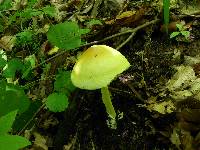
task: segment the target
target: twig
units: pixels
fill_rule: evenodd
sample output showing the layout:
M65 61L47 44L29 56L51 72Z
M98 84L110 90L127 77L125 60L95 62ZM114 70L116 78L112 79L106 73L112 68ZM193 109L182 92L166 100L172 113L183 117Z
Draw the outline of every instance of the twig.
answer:
M135 89L130 83L126 83L128 86L136 96L137 98L143 102L145 101L142 97Z
M119 88L109 87L108 86L109 90L120 93L124 93L132 96L132 92L127 91L118 89Z
M141 25L133 29L128 30L123 32L118 33L110 36L98 41L94 41L89 43L84 44L78 47L79 48L80 48L96 44L101 43L103 42L119 36L130 33L135 33L129 38L132 38L137 31L152 24L154 24L158 22L159 20L160 19L157 19L153 20L144 24ZM63 51L59 53L50 58L39 64L35 67L31 69L33 70L52 60L55 59L55 58L60 56L69 51ZM124 44L122 43L126 44L128 41L126 41L131 39L128 38L125 42L121 43ZM124 46L123 44L121 47Z
M17 135L21 135L26 129L35 117L39 114L42 109L43 111L44 106L45 108L45 102L44 104L40 106L40 108L36 111L32 117L25 125L18 133Z
M193 11L195 12L190 13L186 14L188 13L182 15L183 17L186 16L193 16L200 15L200 10L196 11Z
M185 18L183 17L189 17L200 18L200 10L196 10L198 11L194 11L190 13L186 13L174 15L174 17L175 15L177 19L175 20L176 22L178 18L178 20Z
M135 34L135 32L133 32L127 39L116 48L118 50L124 46L124 45L130 41Z
M57 57L58 57L66 53L67 52L69 51L60 51L62 52L58 53L52 57L50 58L49 58L43 62L32 68L33 71L35 69L50 61L56 58Z
M27 89L32 86L40 83L40 81L45 81L49 79L55 79L55 75L50 75L52 76L45 77L45 79L38 79L34 81L28 83L24 85L19 85L22 87L20 88Z
M98 13L98 9L102 2L102 0L95 0L95 4L94 2L93 8L91 14L92 18L93 16L95 19Z

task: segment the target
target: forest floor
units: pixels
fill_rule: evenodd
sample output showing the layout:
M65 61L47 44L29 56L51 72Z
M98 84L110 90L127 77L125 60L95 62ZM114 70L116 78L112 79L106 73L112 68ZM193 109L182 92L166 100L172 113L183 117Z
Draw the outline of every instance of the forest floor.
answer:
M24 149L39 150L128 150L200 150L200 79L200 1L170 1L169 23L166 31L163 15L163 4L161 0L144 1L136 0L72 0L68 1L54 0L47 1L40 0L31 4L24 1L15 2L12 7L1 13L0 38L0 47L6 54L8 61L17 58L26 66L26 61L35 62L27 72L16 69L20 66L10 67L11 71L3 72L2 76L7 82L23 87L25 94L31 101L28 111L24 111L18 116L13 126L13 133L28 138L32 145ZM70 88L63 83L69 83L70 77L69 72L73 69L77 56L91 46L96 44L110 46L116 49L127 58L131 65L126 71L116 77L108 87L112 95L112 102L116 111L123 115L117 119L117 129L111 129L107 123L108 116L104 104L102 103L100 90L84 90L76 88ZM56 35L56 28L53 34L56 38L52 40L49 27L63 22L76 22L81 29L89 29L81 37L81 43L76 45L72 36L72 47L65 47L60 38L66 33ZM70 90L67 94L69 103L66 109L60 110L59 102L49 105L45 102L52 93L63 93L63 90ZM37 14L39 9L45 14ZM64 37L69 42L71 37ZM69 75L67 80L63 75ZM47 5L51 9L44 9ZM15 69L13 76L11 69ZM0 112L0 116L7 113ZM15 43L11 40L16 37Z

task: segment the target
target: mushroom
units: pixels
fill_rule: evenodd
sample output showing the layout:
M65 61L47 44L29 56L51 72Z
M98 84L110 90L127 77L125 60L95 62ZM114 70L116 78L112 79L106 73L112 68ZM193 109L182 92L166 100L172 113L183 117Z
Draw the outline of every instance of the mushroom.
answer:
M115 122L116 118L116 113L111 100L111 95L108 89L108 86L115 77L130 67L130 64L124 56L118 51L108 46L104 45L93 45L84 52L83 53L78 59L72 71L71 76L72 83L77 87L81 89L93 90L100 89L101 89L103 103L105 104L106 110L112 122Z

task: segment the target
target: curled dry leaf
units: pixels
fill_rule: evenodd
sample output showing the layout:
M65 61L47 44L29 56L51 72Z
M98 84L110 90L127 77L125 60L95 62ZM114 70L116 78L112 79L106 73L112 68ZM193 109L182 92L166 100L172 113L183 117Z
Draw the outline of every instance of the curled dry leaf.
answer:
M148 109L152 111L152 110L155 111L156 111L162 114L166 114L174 112L175 108L174 103L171 101L163 101L165 102L155 103L148 106Z
M16 38L15 36L3 36L0 40L0 48L1 48L7 51L11 51L14 46Z
M182 65L176 68L177 70L177 71L174 75L168 82L166 86L166 88L170 91L174 91L180 89L184 88L182 87L187 87L188 84L192 81L196 79L195 73L192 67L190 66L184 66Z
M31 150L38 149L44 150L48 150L48 146L46 144L47 141L45 137L41 135L37 132L34 132L33 134L35 138L35 140Z
M170 91L170 95L173 99L177 101L181 101L186 99L189 97L193 96L198 100L200 100L200 78L197 78L196 74L195 76L195 72L193 68L194 67L189 66L185 66L181 65L182 66L177 67L177 71L174 75L167 83L165 88L169 91Z
M168 100L161 102L157 102L157 98L155 97L150 97L148 101L149 101L149 105L146 106L149 111L155 111L161 114L168 114L174 112L174 111L176 108L173 102L170 100L166 101Z

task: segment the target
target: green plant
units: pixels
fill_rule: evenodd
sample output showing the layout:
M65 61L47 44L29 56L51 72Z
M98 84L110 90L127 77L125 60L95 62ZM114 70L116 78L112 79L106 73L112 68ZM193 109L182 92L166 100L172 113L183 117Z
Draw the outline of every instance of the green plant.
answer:
M1 1L0 4L0 11L6 10L12 7L12 0L3 0L5 1Z
M163 4L164 18L164 22L166 33L168 33L169 17L170 7L170 0L163 0Z
M47 97L46 104L46 105L49 110L53 112L60 112L65 110L68 106L68 97L63 93L59 93L55 92L51 94Z
M20 114L26 111L28 108L30 104L30 102L28 98L25 94L23 89L19 86L10 83L6 83L6 81L2 80L0 80L0 113L0 117L12 111L17 109L19 114Z
M20 136L14 135L9 134L9 132L11 129L13 123L17 114L17 110L13 110L15 111L12 111L8 113L1 117L0 118L0 149L3 150L17 150L21 148L25 147L31 144L26 138Z
M31 30L25 30L17 34L16 35L17 39L16 37L16 42L19 43L26 44L32 41L33 40L32 36L33 38L33 34Z
M21 73L22 77L22 79L27 77L30 73L32 68L35 67L35 63L36 59L34 55L31 55L25 58L25 59L23 62L22 60L18 58L14 58L8 61L7 61L3 58L2 57L2 53L0 56L0 68L3 68L3 74L2 72L3 77L14 79L16 75L16 73Z
M184 25L186 24L183 22L179 23L177 23L176 26L178 30L179 31L173 32L171 33L170 38L175 38L179 36L180 35L181 35L186 39L183 41L188 41L190 36L190 31L188 31L188 29L189 27ZM180 41L182 39L176 39Z
M53 91L41 93L44 92L38 88L36 95L32 93L36 86L42 86L41 81L47 80L51 71L51 63L45 62L48 53L45 53L45 48L42 44L49 40L48 44L57 46L61 50L71 50L77 48L84 43L81 38L82 36L90 31L89 29L81 29L76 22L69 22L59 23L55 25L49 25L55 22L58 10L54 6L50 6L51 3L45 2L46 6L42 3L40 4L38 0L28 0L27 3L21 3L21 1L4 0L0 2L0 32L2 36L0 40L0 113L0 150L18 150L31 144L26 138L16 135L21 135L27 128L30 129L35 123L35 117L45 105L49 111L56 112L64 111L68 107L69 103L68 99L75 88L71 81L71 72L60 69L57 74L53 73L52 78L53 80L55 77L54 87ZM42 73L36 69L38 64L41 66ZM43 86L41 87L44 89L47 87Z
M77 23L73 22L63 22L65 23L61 23L51 26L47 34L47 37L48 39L51 43L59 48L65 49L66 50L70 50L79 47L82 43L81 39L81 35L90 32L90 30L88 29L80 29Z
M88 28L90 28L95 25L103 25L101 21L99 20L93 19L85 23Z
M30 104L30 102L24 91L20 86L12 84L13 83L8 83L4 80L0 80L0 149L13 150L17 150L31 144L29 141L24 138L20 136L8 134L11 129L13 123L14 123L16 115L20 116L22 114L27 110ZM3 58L3 54L2 53L0 59L1 64L1 68L4 68L3 75L3 76L7 78L7 80L12 79L10 78L14 79L16 71L21 69L23 65L20 63L22 62L17 59L12 59L12 60L8 62Z
M50 45L59 47L59 50L72 50L77 48L84 44L82 40L82 36L90 31L89 29L81 29L76 22L69 22L59 23L55 25L51 25L54 18L56 21L57 11L58 11L55 6L50 6L48 2L47 6L41 6L44 4L39 4L37 0L31 0L23 4L18 1L5 0L0 3L0 32L3 36L0 40L0 120L0 150L12 150L19 149L31 144L29 141L22 137L14 135L15 134L21 135L25 129L32 127L34 123L34 118L39 111L45 106L52 112L59 112L63 111L67 108L69 103L68 99L75 88L71 81L71 72L60 69L57 74L53 73L51 79L55 78L54 89L47 93L39 89L38 90L37 96L32 93L34 86L42 86L41 81L49 79L49 73L51 73L51 63L45 62L47 54L42 44L48 39L48 44ZM41 68L42 73L36 69L39 64ZM8 118L8 126L5 118ZM32 99L30 102L29 98ZM43 86L42 88L47 88Z
M79 58L76 63L73 69L71 76L72 83L77 87L90 90L101 89L103 103L105 104L106 110L109 116L110 122L112 128L116 128L116 113L111 100L111 95L107 87L114 78L128 68L129 68L130 65L126 58L119 52L116 50L108 46L104 45L94 45L86 50Z
M72 83L70 78L71 72L67 71L63 71L59 70L58 74L56 75L56 79L54 83L54 92L47 97L46 102L45 102L48 109L53 112L60 112L65 110L68 106L68 97L72 91L73 92L75 89L75 88Z
M28 20L32 19L32 17L47 16L51 17L55 17L56 15L56 11L55 7L49 6L44 7L39 9L35 9L35 8L28 7L29 5L28 6L27 4L27 8L21 11L17 11L12 15L9 17L9 21L8 24L12 24L12 23L17 21L18 19L20 22L20 23L24 22Z

